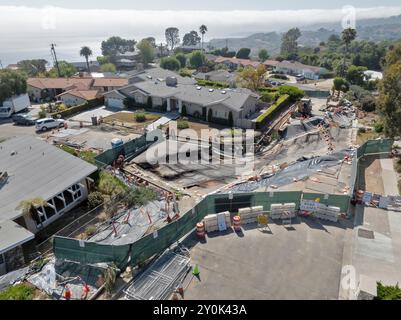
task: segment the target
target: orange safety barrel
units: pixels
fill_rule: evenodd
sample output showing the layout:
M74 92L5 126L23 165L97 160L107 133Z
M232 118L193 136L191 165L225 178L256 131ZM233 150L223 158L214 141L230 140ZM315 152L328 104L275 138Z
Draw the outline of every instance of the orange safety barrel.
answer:
M233 219L233 226L235 231L241 231L241 217L239 216L234 216Z
M196 233L199 238L204 238L205 236L205 227L203 222L199 222L198 224L197 222L196 229Z

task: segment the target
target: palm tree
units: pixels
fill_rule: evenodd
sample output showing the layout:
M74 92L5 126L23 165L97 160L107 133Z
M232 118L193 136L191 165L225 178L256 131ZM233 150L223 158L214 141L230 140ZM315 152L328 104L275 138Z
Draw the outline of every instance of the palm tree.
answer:
M203 52L204 42L204 36L208 30L206 25L201 25L199 29L199 30L202 35L202 50Z
M92 51L89 47L85 46L81 48L80 52L80 56L81 56L85 57L87 65L88 72L90 73L89 59L90 55L91 57L93 53Z
M346 62L346 58L349 53L349 47L352 41L355 40L356 36L357 36L357 32L355 29L351 28L346 28L348 29L344 29L342 33L342 40L345 45L345 52L344 56L342 72L342 76L345 76L345 70Z
M21 210L24 216L28 216L34 220L39 224L40 223L41 224L42 222L40 218L38 213L37 208L43 206L43 207L48 205L46 201L39 197L35 198L21 201L16 209Z

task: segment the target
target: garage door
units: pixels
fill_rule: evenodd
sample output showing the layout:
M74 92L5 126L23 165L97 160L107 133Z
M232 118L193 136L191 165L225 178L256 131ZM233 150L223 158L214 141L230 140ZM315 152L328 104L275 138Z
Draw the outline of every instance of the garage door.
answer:
M112 98L108 98L106 103L108 107L113 108L120 108L122 109L124 107L123 100L119 99Z

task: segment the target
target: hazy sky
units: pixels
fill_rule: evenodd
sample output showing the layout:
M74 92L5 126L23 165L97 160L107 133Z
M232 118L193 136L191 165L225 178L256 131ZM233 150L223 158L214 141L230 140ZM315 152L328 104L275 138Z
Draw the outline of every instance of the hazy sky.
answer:
M80 46L90 45L95 54L100 54L100 42L108 37L116 35L137 40L149 36L155 36L158 42L164 41L164 29L173 26L180 28L181 39L186 32L198 29L201 24L206 24L209 30L206 36L206 41L212 38L221 37L242 36L257 32L266 32L282 30L297 26L302 28L308 25L328 22L340 24L344 16L343 5L352 5L356 7L356 20L360 19L386 17L401 14L401 2L390 0L373 1L369 0L341 1L303 0L294 1L284 0L275 1L261 0L203 0L199 1L179 0L152 0L148 1L126 0L57 0L53 1L39 0L0 0L0 60L10 63L22 58L49 58L49 44L55 42L58 47L60 57L66 59L80 59L78 54Z
M156 10L164 10L168 9L177 10L194 10L198 9L215 10L233 10L237 9L246 10L275 10L279 9L283 10L290 9L318 9L337 8L346 5L351 5L359 7L392 6L399 6L399 0L348 0L344 1L340 0L333 1L311 0L282 0L278 1L264 0L206 0L198 1L176 0L154 0L148 1L126 0L116 0L112 1L108 0L55 0L51 1L41 0L0 0L0 3L6 5L24 5L32 7L39 7L49 5L67 8L98 8L117 9Z

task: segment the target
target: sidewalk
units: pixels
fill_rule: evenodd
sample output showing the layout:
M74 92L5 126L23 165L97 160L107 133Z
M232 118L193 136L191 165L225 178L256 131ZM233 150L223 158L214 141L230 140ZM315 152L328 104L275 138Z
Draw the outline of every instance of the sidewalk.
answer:
M362 288L369 288L374 291L376 282L380 281L387 285L394 285L401 282L401 270L399 267L401 263L401 213L377 208L360 206L356 205L355 212L354 229L348 230L345 236L344 241L346 242L343 256L343 266L348 265L355 267L357 290L347 290L340 287L339 295L339 299L355 299L357 291ZM380 159L381 171L380 178L382 181L386 195L398 195L397 181L392 159Z

